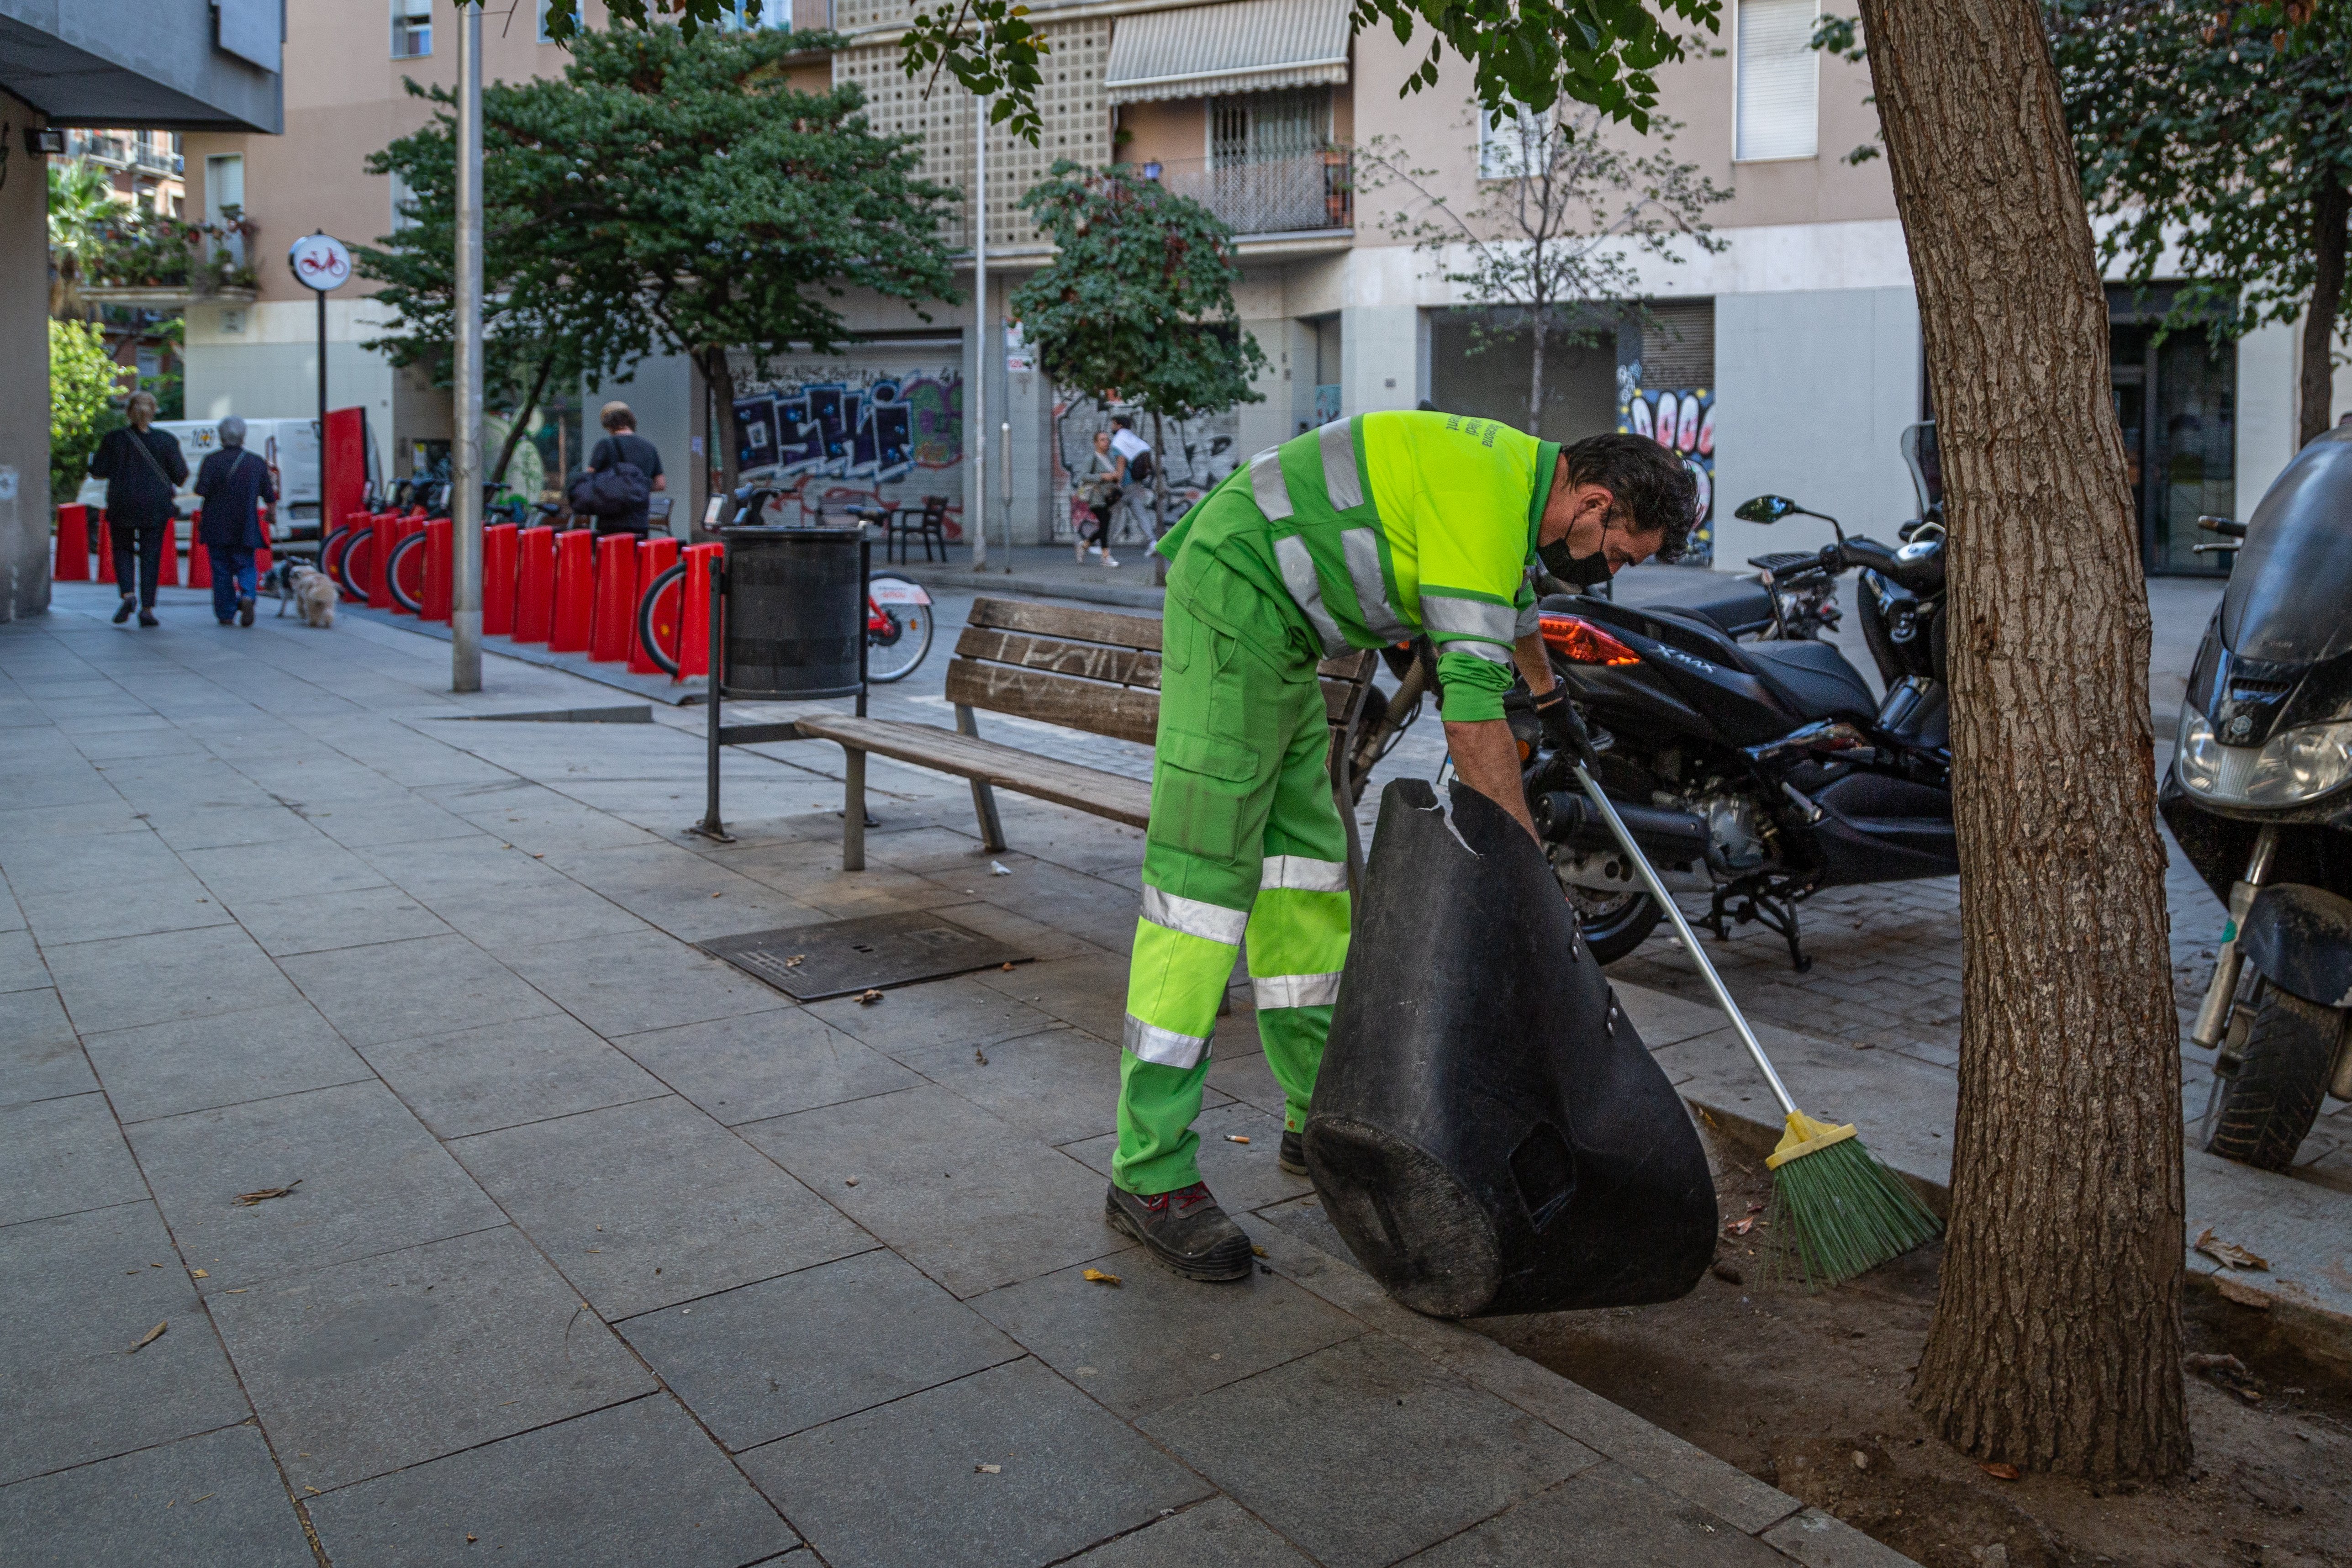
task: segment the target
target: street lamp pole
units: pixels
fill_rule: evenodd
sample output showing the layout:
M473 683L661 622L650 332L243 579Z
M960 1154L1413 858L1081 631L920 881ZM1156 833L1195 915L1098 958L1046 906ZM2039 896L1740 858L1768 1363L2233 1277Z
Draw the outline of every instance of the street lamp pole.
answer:
M455 291L456 320L452 519L452 690L459 693L482 689L483 501L483 148L481 80L482 5L458 5Z
M988 97L976 94L975 197L974 256L975 261L974 312L976 353L971 387L972 450L967 518L971 526L973 541L972 569L976 572L985 570L987 560L985 506L987 489L985 396L991 346L989 342L988 315L986 143L988 130Z

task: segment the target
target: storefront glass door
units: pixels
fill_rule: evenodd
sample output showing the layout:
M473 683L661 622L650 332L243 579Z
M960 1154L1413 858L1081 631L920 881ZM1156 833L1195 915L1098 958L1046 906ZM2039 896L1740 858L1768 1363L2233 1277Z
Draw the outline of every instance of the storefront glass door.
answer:
M2200 514L2235 516L2235 345L2217 340L2201 325L2176 330L2159 339L2158 324L2170 306L2172 290L2160 287L2137 299L2128 288L2109 289L2114 405L2122 435L2140 525L2145 569L2152 574L2224 575L2226 556L2193 553L2194 544L2210 539L2196 527Z

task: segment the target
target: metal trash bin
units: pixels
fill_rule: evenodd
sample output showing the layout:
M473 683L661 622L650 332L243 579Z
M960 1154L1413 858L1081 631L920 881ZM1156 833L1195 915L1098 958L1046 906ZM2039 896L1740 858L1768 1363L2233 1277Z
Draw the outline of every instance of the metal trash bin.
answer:
M724 631L724 690L729 699L820 700L854 696L861 691L865 626L864 531L858 527L723 526L712 531L726 544Z

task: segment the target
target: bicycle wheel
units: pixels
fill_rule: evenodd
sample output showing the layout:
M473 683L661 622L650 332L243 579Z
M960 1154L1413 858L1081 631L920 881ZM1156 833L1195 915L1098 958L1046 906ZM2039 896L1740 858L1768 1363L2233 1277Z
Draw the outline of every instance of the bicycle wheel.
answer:
M923 591L909 580L891 574L876 574L869 579L866 677L871 683L888 684L904 679L921 664L929 650L934 632L933 607Z

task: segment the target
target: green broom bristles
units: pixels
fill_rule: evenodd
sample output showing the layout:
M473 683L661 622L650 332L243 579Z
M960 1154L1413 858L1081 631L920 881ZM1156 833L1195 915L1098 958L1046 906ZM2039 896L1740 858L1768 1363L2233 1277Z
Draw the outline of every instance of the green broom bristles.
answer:
M1844 1282L1937 1237L1943 1226L1904 1181L1868 1152L1852 1128L1833 1128L1797 1113L1790 1117L1790 1133L1771 1160L1775 1192L1768 1218L1783 1265L1792 1258L1809 1289Z

